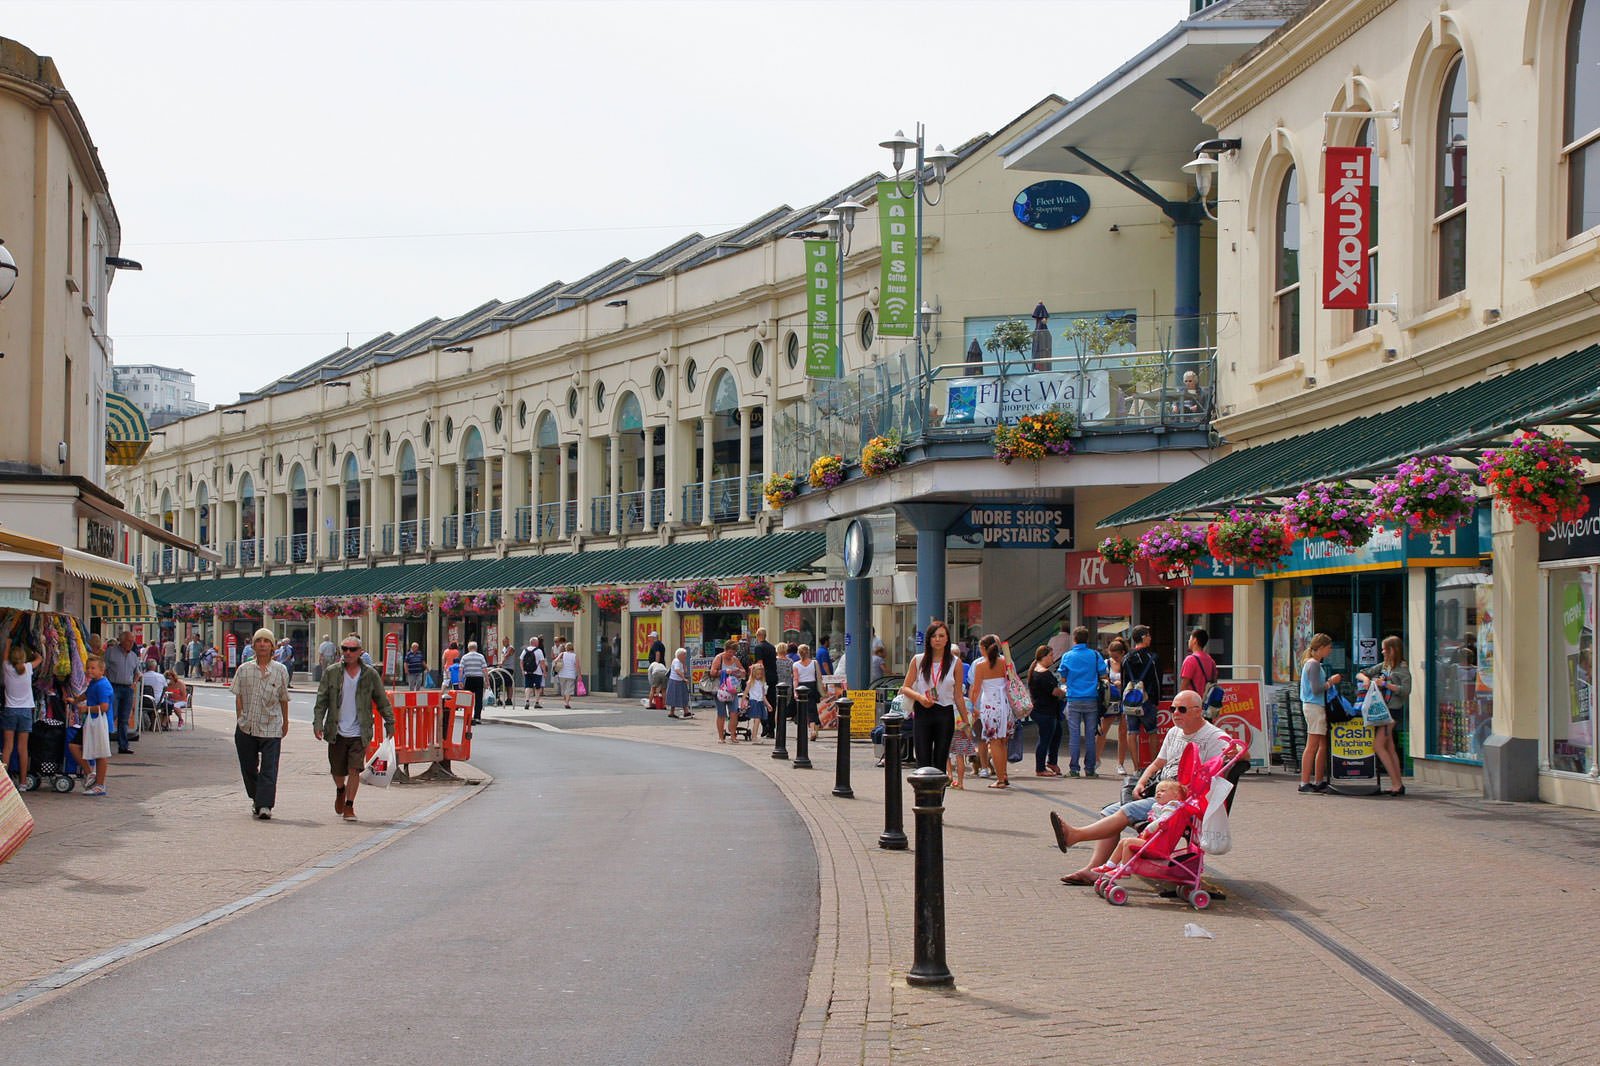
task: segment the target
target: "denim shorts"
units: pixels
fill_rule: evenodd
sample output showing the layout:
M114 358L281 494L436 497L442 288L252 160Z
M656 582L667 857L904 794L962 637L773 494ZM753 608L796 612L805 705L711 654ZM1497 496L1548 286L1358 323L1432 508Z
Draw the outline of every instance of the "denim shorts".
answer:
M1155 803L1154 797L1148 797L1133 800L1125 804L1117 803L1108 805L1102 809L1102 816L1108 816L1119 812L1126 816L1130 825L1137 825L1148 820Z
M31 733L34 713L34 709L30 707L18 708L6 707L0 710L0 731L7 731L19 733Z

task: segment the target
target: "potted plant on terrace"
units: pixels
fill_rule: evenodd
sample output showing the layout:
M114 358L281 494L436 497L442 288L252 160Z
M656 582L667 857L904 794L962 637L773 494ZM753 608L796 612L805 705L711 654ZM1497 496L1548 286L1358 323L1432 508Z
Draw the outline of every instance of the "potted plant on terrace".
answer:
M1207 530L1202 527L1169 520L1157 524L1144 532L1139 539L1139 551L1141 556L1166 573L1176 575L1186 575L1207 550Z
M835 454L821 456L814 461L810 469L808 480L811 487L819 489L830 489L841 483L845 476L845 464L842 456Z
M898 430L893 430L888 433L871 438L863 448L861 456L861 466L864 474L868 476L880 476L897 468L903 462L904 452L901 436Z
M780 509L798 495L798 480L793 470L771 474L763 486L763 494L768 506L775 510Z
M749 602L759 605L764 605L772 599L772 585L765 577L753 576L742 579L736 586L736 591Z
M1017 460L1037 462L1050 455L1069 455L1072 450L1070 437L1077 427L1074 415L1059 409L1051 409L1040 413L1021 416L1015 425L1000 425L995 428L993 440L995 458L1006 466Z
M472 596L467 603L471 611L478 613L492 613L498 611L501 601L500 593L494 592L485 592Z

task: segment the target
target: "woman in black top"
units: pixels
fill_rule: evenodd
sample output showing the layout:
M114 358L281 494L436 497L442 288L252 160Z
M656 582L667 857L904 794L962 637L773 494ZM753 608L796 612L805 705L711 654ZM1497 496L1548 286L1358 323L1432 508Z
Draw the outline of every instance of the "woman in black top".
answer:
M1037 724L1039 736L1036 751L1036 777L1061 777L1061 772L1057 764L1061 741L1063 718L1063 690L1058 676L1052 665L1054 655L1049 645L1043 644L1037 647L1034 661L1028 673L1028 684L1033 703L1032 719Z

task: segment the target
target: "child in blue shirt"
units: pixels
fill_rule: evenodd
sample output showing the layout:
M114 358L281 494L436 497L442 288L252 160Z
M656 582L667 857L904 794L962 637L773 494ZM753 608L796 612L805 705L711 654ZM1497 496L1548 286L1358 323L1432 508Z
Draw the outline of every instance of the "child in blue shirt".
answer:
M98 656L90 656L84 665L90 682L81 701L81 712L85 717L84 726L93 718L104 718L109 712L114 699L112 685L105 677L104 660ZM100 797L108 795L105 785L108 769L109 757L95 759L95 779L93 785L86 790L85 795ZM84 764L81 727L75 734L69 731L69 749L81 768Z

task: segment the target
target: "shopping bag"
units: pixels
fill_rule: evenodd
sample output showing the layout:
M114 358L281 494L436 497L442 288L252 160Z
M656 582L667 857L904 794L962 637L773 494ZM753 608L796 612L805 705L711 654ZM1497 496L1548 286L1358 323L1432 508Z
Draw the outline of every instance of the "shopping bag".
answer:
M103 712L90 714L85 717L82 727L82 752L85 760L96 760L110 757L112 753L109 731L109 715Z
M384 739L368 761L361 775L361 782L383 788L388 787L392 779L395 766L395 746L393 737Z
M1199 843L1203 851L1210 855L1223 855L1232 849L1231 831L1225 804L1234 786L1223 777L1212 778L1207 800L1207 808L1202 823Z
M0 863L4 863L22 847L34 829L34 819L8 774L0 772Z
M575 695L580 696L588 696L588 688L582 675L576 679Z
M1033 704L1029 688L1018 676L1015 670L1008 665L1005 680L1005 688L1014 718L1021 719L1031 716Z
M1364 722L1370 725L1382 725L1391 721L1392 717L1387 707L1384 693L1376 682L1372 682L1368 686L1361 704L1361 715Z

